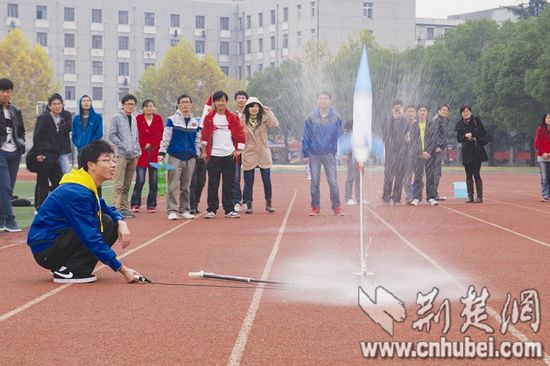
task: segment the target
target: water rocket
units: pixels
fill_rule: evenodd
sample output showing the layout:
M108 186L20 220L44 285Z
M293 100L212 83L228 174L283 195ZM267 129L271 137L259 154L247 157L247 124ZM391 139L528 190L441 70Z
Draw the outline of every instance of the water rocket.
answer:
M353 105L353 118L352 145L353 156L360 166L364 166L370 155L372 144L372 85L367 53L365 45L363 48L355 85Z

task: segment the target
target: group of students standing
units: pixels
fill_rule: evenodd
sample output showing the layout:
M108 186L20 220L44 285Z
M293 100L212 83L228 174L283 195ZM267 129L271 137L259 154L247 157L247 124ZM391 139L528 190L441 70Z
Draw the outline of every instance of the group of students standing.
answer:
M384 205L401 206L401 194L404 189L406 196L406 204L417 206L422 200L425 179L426 202L434 207L447 198L439 195L438 189L446 145L446 133L445 125L451 110L447 104L440 105L435 116L431 119L428 118L429 109L425 104L417 107L410 105L403 109L403 103L399 100L395 100L392 105L391 115L386 119L383 125L383 137L385 145L384 184L382 200ZM481 163L488 160L485 145L490 142L489 136L479 117L472 114L472 108L466 104L460 108L460 117L455 126L457 140L462 146L462 162L465 168L467 192L468 196L467 203L481 203L483 199L483 185L480 173ZM476 194L474 199L474 185Z

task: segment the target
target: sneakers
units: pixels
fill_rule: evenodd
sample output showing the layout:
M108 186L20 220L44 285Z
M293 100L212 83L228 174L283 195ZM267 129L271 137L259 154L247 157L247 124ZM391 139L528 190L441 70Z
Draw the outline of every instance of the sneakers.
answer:
M225 214L224 217L227 218L240 218L240 214L239 213L235 211L231 211L231 212Z
M74 273L66 267L62 266L57 270L53 272L53 283L87 283L94 282L98 279L92 274L83 275L82 274Z
M120 213L126 218L135 218L136 216L136 215L128 210L129 209L123 208L125 209L120 210Z
M446 199L446 197L444 196L440 196L435 199L439 202L440 201L445 201Z
M417 199L413 199L410 203L410 205L417 206L419 205L420 201Z
M199 214L200 211L196 208L192 208L189 212L190 214L195 215Z
M148 207L147 210L148 213L156 213L156 208L154 207Z
M209 211L207 211L204 217L206 218L204 219L212 219L216 218L216 213Z
M336 207L333 211L336 216L344 216L346 215L341 207Z
M311 209L311 213L310 211L309 216L318 216L320 213L320 208L316 207L312 207Z
M236 203L234 206L234 210L235 212L239 212L241 211L242 207L240 203Z
M139 213L140 211L140 206L136 206L138 205L134 206L131 208L131 212L135 213Z
M168 215L168 220L172 221L174 220L178 220L178 216L177 212L170 212Z
M439 205L439 202L433 198L431 198L428 200L428 204L431 206L434 206Z
M13 233L22 231L20 227L17 224L15 220L12 220L5 223L4 228L5 231Z
M188 211L184 211L184 212L178 215L180 219L181 218L187 220L193 219L196 217L193 215Z
M346 203L346 204L351 206L352 205L357 205L357 201L353 200L355 199L350 198Z
M0 222L0 232L5 231L5 222Z
M541 202L548 202L550 201L549 197L545 196L544 195L541 199Z

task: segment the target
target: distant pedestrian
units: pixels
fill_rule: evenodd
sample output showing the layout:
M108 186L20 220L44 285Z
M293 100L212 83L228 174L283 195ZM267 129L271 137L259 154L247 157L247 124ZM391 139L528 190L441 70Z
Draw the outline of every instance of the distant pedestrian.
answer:
M542 122L538 128L537 128L535 140L535 147L537 150L537 160L539 165L541 177L541 202L550 202L550 112L543 116Z
M242 160L237 158L236 165L235 175L234 179L235 183L234 192L234 196L233 200L235 205L233 209L237 212L241 212L243 202L241 186ZM249 97L247 92L243 90L238 90L240 91L235 92L234 96L236 108L236 113L241 121L243 115L245 106Z
M385 119L382 127L383 131L383 137L385 148L384 174L383 197L382 195L383 205L389 206L392 202L396 206L401 204L401 197L403 181L403 177L405 172L404 166L405 162L405 148L403 140L406 129L406 123L403 110L403 102L400 100L395 100L392 104L391 114Z
M83 95L80 99L79 104L79 113L74 116L72 124L72 140L74 145L78 150L89 144L90 142L102 139L103 135L103 123L102 116L94 110L91 98L87 95Z
M158 155L161 141L163 136L164 124L161 116L155 113L155 106L152 100L147 99L143 102L142 107L143 113L137 115L136 119L138 129L139 143L142 153L138 161L136 169L136 179L133 193L131 197L131 208L133 213L140 212L142 192L147 172L148 172L149 191L146 202L147 213L156 213L158 184L157 177L157 169L149 164L158 162Z
M361 202L360 199L360 191L361 187L360 184L362 171L360 171L358 163L355 159L353 155L353 149L350 149L349 153L345 154L344 158L347 162L347 172L345 190L345 200L347 205L355 205ZM353 132L353 120L348 120L344 125L344 133L350 136Z

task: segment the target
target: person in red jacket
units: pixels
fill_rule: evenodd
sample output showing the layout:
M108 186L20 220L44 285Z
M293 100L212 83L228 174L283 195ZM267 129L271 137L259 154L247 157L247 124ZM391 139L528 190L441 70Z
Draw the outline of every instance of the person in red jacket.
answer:
M550 112L544 115L541 124L537 129L535 140L535 147L537 150L537 160L539 164L541 177L541 191L542 195L541 202L550 202L550 128Z
M239 218L240 214L234 210L233 195L235 164L245 147L246 139L244 129L238 116L227 109L228 95L222 91L216 91L212 97L214 107L210 113L204 118L201 140L203 146L202 157L207 161L208 179L208 192L207 199L208 207L204 218L209 219L215 218L219 203L218 190L221 176L223 180L222 185L222 203L226 218Z
M133 193L131 199L131 204L132 212L140 212L142 191L145 180L146 172L149 171L149 191L147 199L147 210L150 214L156 212L158 184L157 183L157 169L149 165L150 162L157 162L159 151L164 129L164 124L161 116L155 113L155 106L153 100L145 100L142 105L143 113L136 117L137 122L139 143L142 153L138 161L136 171L136 180Z

